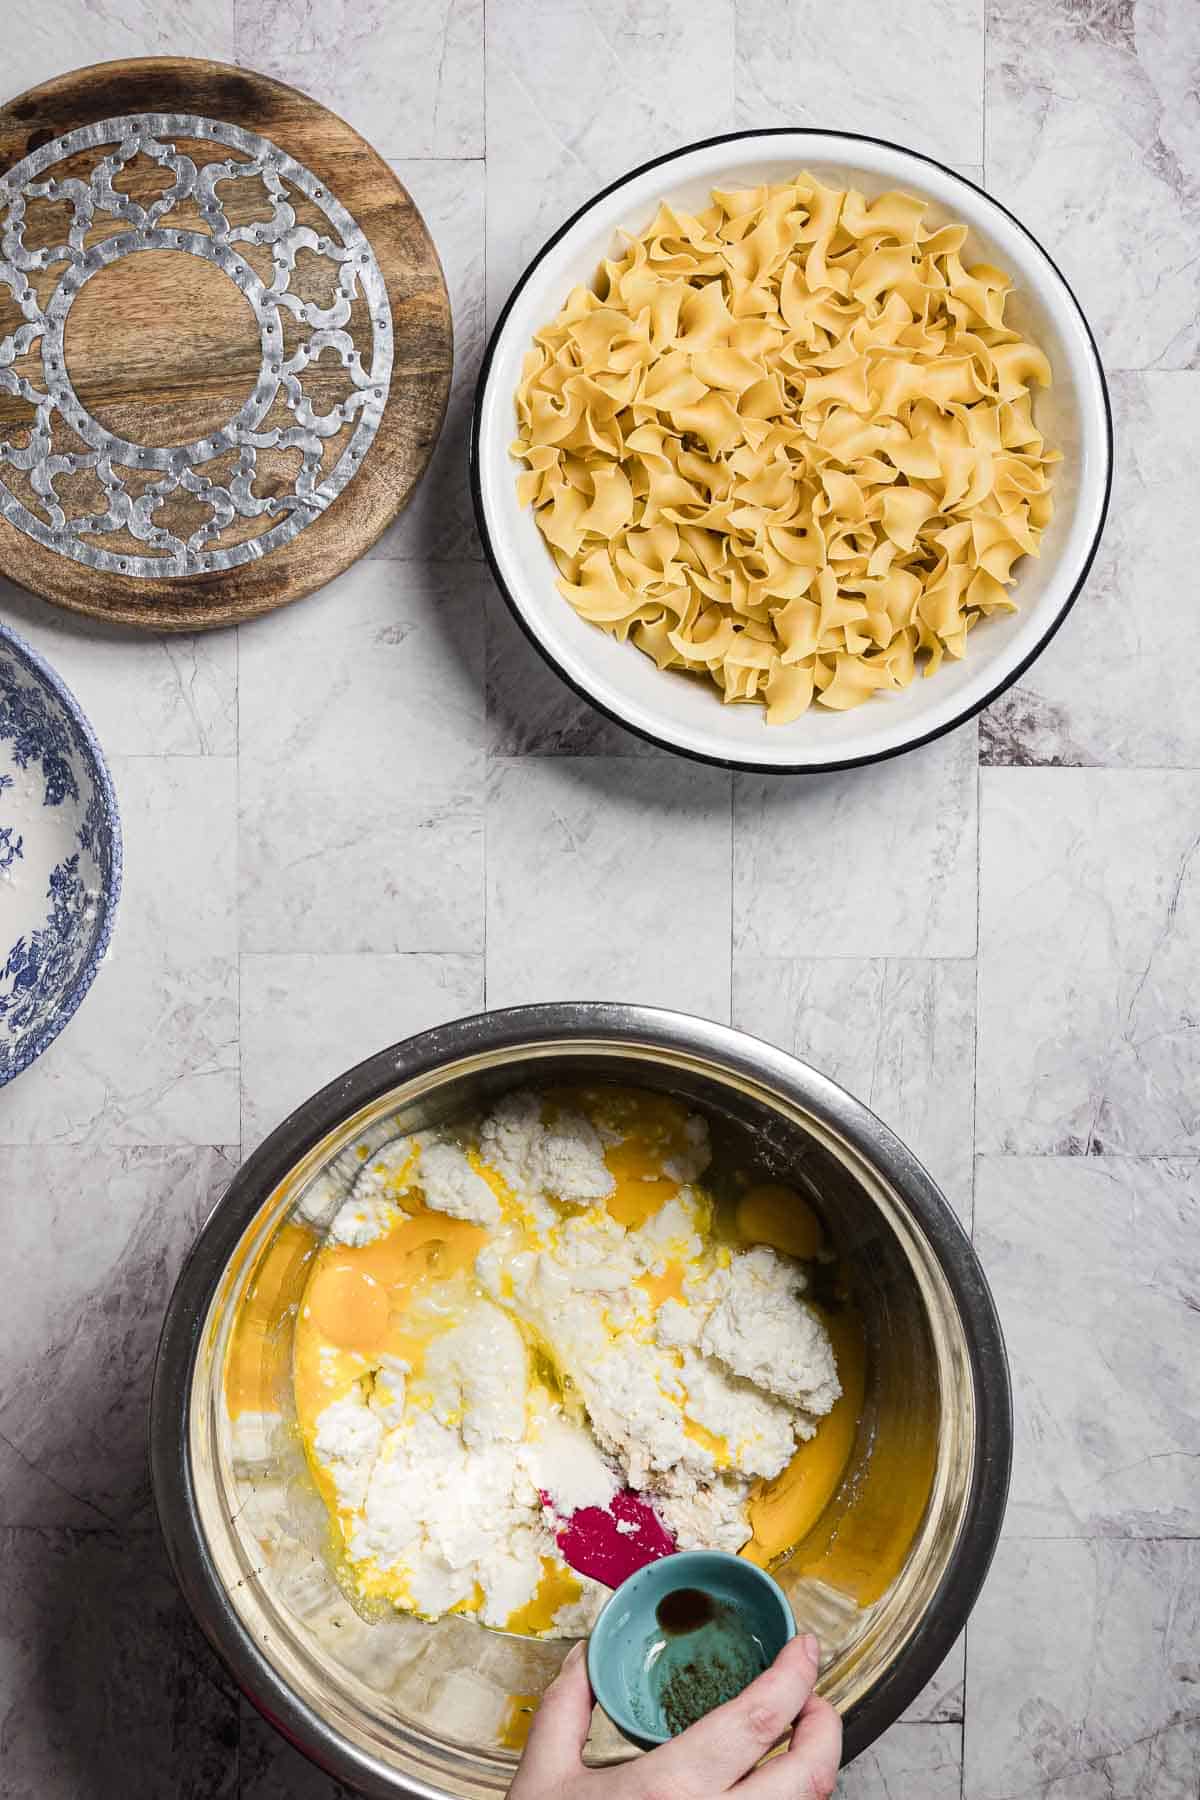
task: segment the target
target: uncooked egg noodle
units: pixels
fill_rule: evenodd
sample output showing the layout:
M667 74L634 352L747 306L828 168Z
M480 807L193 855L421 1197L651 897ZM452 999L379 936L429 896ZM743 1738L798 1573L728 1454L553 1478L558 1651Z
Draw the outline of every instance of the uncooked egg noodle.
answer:
M927 202L893 191L870 201L802 174L784 184L713 194L711 206L694 217L662 202L651 224L599 269L595 290L578 285L526 355L517 398L520 502L530 504L560 571L559 588L582 617L669 667L712 678L728 702L759 702L770 724L791 722L814 702L841 711L964 655L968 631L984 616L1016 609L1008 591L1018 558L1035 554L1053 509L1047 473L1059 454L1046 448L1032 417L1030 383L1050 384L1046 355L1003 322L1010 278L994 266L962 263L965 225L926 226Z

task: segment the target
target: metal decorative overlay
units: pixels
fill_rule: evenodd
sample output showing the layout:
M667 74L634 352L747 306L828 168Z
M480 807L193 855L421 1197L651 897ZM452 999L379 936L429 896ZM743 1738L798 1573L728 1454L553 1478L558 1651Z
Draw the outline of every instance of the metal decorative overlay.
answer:
M72 132L40 148L0 178L0 299L7 286L27 323L0 341L0 391L17 395L37 410L25 446L0 441L0 515L39 543L89 567L129 577L181 577L255 562L286 544L317 519L353 478L378 430L389 392L392 369L392 320L384 279L364 232L310 171L263 138L229 124L182 114L139 114L107 120ZM92 276L134 252L167 249L207 260L237 284L258 319L263 359L252 395L231 422L202 439L165 448L146 447L113 434L88 413L75 392L64 357L64 331L72 303ZM75 215L65 243L30 251L23 242L29 200L67 202ZM261 177L274 217L232 227L216 191L221 183ZM322 415L302 387L304 372L327 351L336 353L351 387L347 397ZM301 249L336 266L335 298L324 310L288 291ZM141 154L173 174L174 184L147 208L114 186L114 178ZM287 493L256 496L257 454L266 449L299 450L303 459ZM108 506L70 519L54 484L64 475L94 468ZM157 515L175 493L210 509L211 517L186 536L173 534ZM358 294L369 309L372 338L368 370L347 327ZM286 182L326 216L336 237L297 223ZM86 180L48 176L62 161L110 146ZM238 247L250 243L270 248L275 275L268 287ZM5 469L24 472L44 514L40 518L6 485ZM219 155L203 165L175 150L172 138L212 142ZM198 209L207 229L172 229L171 213L185 199ZM64 271L44 308L30 278L60 263ZM26 378L13 366L41 340L41 382ZM283 309L310 335L285 356ZM296 423L259 430L280 396ZM237 451L236 470L211 480L204 465ZM102 539L125 533L146 549L136 554L104 547ZM326 442L349 431L337 462L322 476ZM86 452L54 448L59 419ZM131 493L123 470L161 474ZM88 245L88 235L114 221L127 226ZM243 520L262 520L261 534L246 536ZM243 541L219 542L232 524Z

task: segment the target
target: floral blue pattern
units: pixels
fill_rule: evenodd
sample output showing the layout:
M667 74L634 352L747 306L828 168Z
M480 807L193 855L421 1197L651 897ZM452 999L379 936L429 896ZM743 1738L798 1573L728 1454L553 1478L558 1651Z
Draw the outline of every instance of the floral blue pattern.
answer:
M0 882L12 881L17 865L24 865L22 896L27 914L32 896L34 916L7 946L0 940L0 1084L7 1082L43 1051L70 1018L90 985L110 938L122 873L121 837L111 779L89 724L61 679L9 629L0 624L0 759L10 766L0 773ZM18 799L24 786L26 807L36 803L57 813L51 832L34 834L2 819L7 805ZM31 791L10 770L42 777Z
M23 839L20 835L14 836L15 826L2 826L0 830L0 873L7 871L23 854ZM5 773L0 773L0 794L14 786L14 777Z
M18 769L26 769L33 760L41 763L46 785L45 805L57 806L67 797L78 799L79 789L72 761L75 752L71 718L57 709L53 697L41 688L22 681L11 657L0 657L0 740L11 740L11 756Z

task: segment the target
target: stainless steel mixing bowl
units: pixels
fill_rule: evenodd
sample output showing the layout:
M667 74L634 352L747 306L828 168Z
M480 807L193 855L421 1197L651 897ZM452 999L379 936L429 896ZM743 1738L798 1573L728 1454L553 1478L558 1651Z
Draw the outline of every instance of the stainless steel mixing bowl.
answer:
M371 1796L478 1796L504 1793L516 1759L503 1742L509 1696L539 1694L556 1669L566 1646L514 1637L454 1616L430 1625L405 1616L361 1618L339 1588L327 1550L328 1523L292 1429L231 1430L223 1385L234 1317L249 1289L271 1312L261 1339L265 1371L286 1420L291 1328L305 1273L285 1234L327 1216L360 1151L391 1129L417 1129L474 1109L514 1086L603 1080L666 1090L697 1106L745 1161L812 1194L853 1282L869 1337L866 1399L847 1473L821 1521L776 1572L803 1625L819 1630L826 1656L820 1687L844 1714L847 1760L876 1738L916 1696L960 1633L991 1560L1005 1506L1011 1451L1011 1398L1004 1346L991 1298L971 1245L933 1181L895 1135L855 1098L792 1056L710 1022L633 1006L565 1004L478 1015L419 1035L362 1063L296 1110L246 1162L205 1227L175 1290L164 1325L152 1399L151 1456L158 1513L179 1583L206 1633L260 1711L327 1771ZM883 1560L896 1573L871 1605L855 1603L856 1580ZM635 1754L601 1718L589 1754L603 1762Z

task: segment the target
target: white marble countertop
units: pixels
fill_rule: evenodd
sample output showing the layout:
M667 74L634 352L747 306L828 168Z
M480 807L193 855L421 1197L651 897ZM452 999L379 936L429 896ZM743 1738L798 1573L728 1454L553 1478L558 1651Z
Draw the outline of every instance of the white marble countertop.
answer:
M842 1780L852 1800L1188 1800L1200 1794L1200 1183L1200 729L1196 516L1200 503L1200 11L1192 0L986 0L755 0L175 0L37 0L6 27L0 85L10 93L89 60L172 51L240 61L295 82L344 114L391 159L427 216L449 274L460 349L452 415L424 489L377 552L321 595L234 634L156 640L86 627L6 587L0 611L59 667L90 713L113 764L127 836L127 878L113 954L77 1018L41 1062L0 1096L0 1164L6 1196L0 1315L0 1794L26 1800L331 1800L336 1792L240 1703L176 1597L154 1533L143 1453L144 1405L160 1317L180 1258L240 1154L323 1080L383 1043L480 1006L554 997L634 998L726 1019L803 1054L871 1103L924 1157L973 1231L1009 1333L1018 1415L1013 1497L996 1565L967 1633L926 1695ZM799 122L890 136L969 171L1030 224L1077 287L1110 368L1121 466L1106 542L1084 597L1046 656L976 725L881 768L801 780L737 777L651 752L590 712L546 672L510 626L480 556L464 480L464 419L488 320L543 237L596 188L648 156L728 128Z

